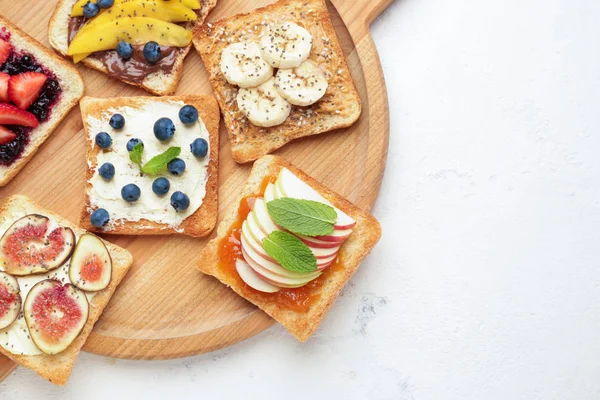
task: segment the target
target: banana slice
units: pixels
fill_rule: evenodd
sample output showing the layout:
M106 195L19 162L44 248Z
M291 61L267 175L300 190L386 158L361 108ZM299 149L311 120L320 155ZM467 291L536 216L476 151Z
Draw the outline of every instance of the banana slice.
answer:
M244 88L255 87L265 82L273 76L273 69L261 56L260 46L256 43L250 42L239 42L228 46L222 51L220 66L222 72L229 83Z
M279 69L275 78L275 85L280 95L291 104L299 106L308 106L315 103L325 95L328 86L328 82L324 72L317 63L311 60L305 60L299 67L292 69Z
M291 106L278 92L275 86L275 78L272 77L264 83L257 87L253 88L240 88L237 97L237 103L240 110L254 125L262 127L270 127L278 125L284 122L290 114Z
M292 22L287 22L271 27L260 39L261 52L264 59L272 66L276 68L288 69L297 67L309 57L312 45L312 37L309 31L302 27Z

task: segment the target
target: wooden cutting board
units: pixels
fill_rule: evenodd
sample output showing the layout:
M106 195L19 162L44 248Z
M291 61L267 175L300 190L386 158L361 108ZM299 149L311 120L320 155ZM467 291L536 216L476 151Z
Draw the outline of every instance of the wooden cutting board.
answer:
M207 241L178 236L161 237L107 236L109 240L130 250L135 259L133 267L96 325L84 348L88 352L114 357L136 359L162 359L182 357L215 350L238 342L259 333L274 323L269 317L212 278L201 274L194 266L199 252ZM393 0L335 0L328 4L337 33L340 39L363 103L363 115L353 127L293 142L276 152L364 209L370 210L377 197L385 165L388 144L389 126L387 94L378 55L368 29L371 22ZM27 195L45 207L77 223L84 197L85 146L79 109L75 108L32 160L8 186L0 189L0 199L16 193ZM47 26L55 1L21 0L0 0L0 13L49 47L47 36ZM233 161L226 131L221 125L219 218L232 203L243 186L251 168L251 164L239 165ZM101 97L148 95L143 91L114 80L101 73L78 66L86 87L86 95ZM192 50L186 60L183 76L176 94L197 93L211 93L206 72L198 54ZM272 2L264 0L220 0L218 5L209 16L209 20L215 20L263 6ZM16 365L0 356L0 381L9 374Z

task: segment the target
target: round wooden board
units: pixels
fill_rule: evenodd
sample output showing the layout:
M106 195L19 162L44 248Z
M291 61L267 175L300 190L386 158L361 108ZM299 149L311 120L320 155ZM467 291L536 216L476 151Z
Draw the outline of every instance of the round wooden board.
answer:
M212 278L201 274L194 266L199 252L207 241L179 236L160 237L106 236L110 240L128 249L134 256L134 265L95 327L84 348L88 352L114 357L136 359L162 359L182 357L210 351L230 345L257 334L273 324L270 318ZM385 164L389 132L388 107L385 85L377 53L368 30L369 23L393 0L335 0L328 6L363 102L363 115L353 127L292 142L277 152L317 179L365 209L371 209L377 197ZM27 195L43 206L77 223L84 197L85 146L79 109L75 108L32 160L8 186L0 189L0 199L16 193ZM0 13L48 46L47 24L55 3L32 0L21 0L16 7L12 0L0 0ZM219 173L219 218L232 203L243 186L252 164L238 165L233 161L227 134L222 125ZM101 73L79 66L86 88L86 95L101 97L148 95L144 91L114 80ZM206 72L198 54L193 49L186 59L183 76L176 94L211 93ZM221 0L208 19L216 20L226 16L248 11L271 2L255 0ZM14 365L0 358L0 381Z

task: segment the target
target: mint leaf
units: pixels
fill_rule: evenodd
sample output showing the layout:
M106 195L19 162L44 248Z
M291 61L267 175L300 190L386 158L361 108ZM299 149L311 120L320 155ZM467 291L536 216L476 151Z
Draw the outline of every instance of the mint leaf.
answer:
M326 235L332 233L334 229L334 224L337 219L337 214L334 208L328 205L315 201L290 198L282 198L268 202L267 206L269 214L276 224L293 233L311 236L317 236Z
M168 163L179 156L181 152L181 147L171 147L164 152L152 158L145 164L141 167L141 171L145 174L151 175L155 175L163 171L166 167Z
M144 150L144 145L140 142L135 145L129 155L131 161L139 166L141 165L143 152Z
M282 266L289 271L301 273L309 273L317 270L317 262L315 256L306 244L292 234L282 231L273 231L268 237L263 240L263 247L266 252Z

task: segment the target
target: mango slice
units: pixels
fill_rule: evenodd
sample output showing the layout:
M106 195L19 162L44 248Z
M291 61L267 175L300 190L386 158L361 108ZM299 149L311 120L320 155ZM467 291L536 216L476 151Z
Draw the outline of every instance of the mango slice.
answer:
M155 0L156 2L165 3L176 4L184 6L194 10L201 8L200 0ZM83 16L83 8L87 3L89 1L96 4L96 0L78 0L74 5L72 9L71 16L76 17ZM128 2L131 0L115 0L113 6ZM108 9L101 9L100 14L104 13Z
M156 41L159 45L179 47L184 47L190 44L192 36L191 32L180 26L172 23L145 17L129 17L107 22L79 32L75 36L68 49L68 55L95 52L105 50L111 50L115 49L119 41L126 41L132 44L142 44L152 41Z

